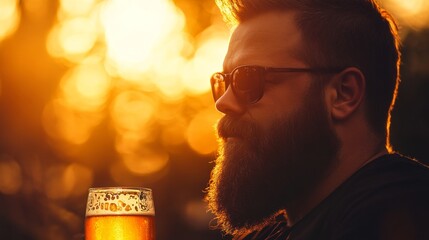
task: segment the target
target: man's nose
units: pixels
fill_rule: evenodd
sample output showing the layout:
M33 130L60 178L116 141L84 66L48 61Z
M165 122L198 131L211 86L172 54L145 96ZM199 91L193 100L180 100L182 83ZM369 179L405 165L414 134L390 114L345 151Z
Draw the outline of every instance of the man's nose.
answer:
M215 105L217 110L227 115L240 115L244 113L245 111L245 105L241 104L236 97L233 92L230 86L221 97L216 101Z

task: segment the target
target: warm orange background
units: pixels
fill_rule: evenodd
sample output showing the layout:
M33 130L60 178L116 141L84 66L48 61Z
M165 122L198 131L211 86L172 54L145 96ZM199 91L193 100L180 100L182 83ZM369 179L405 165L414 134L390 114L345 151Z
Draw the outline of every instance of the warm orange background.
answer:
M150 187L154 191L158 239L195 240L221 238L218 232L208 230L212 216L206 212L203 196L216 150L214 125L221 115L214 108L210 92L209 77L213 72L221 70L230 31L222 20L213 0L12 0L0 0L0 238L57 240L78 238L82 234L87 191L90 186L137 186ZM428 93L429 87L429 2L422 0L383 0L383 4L400 22L404 50L403 79L392 123L392 142L394 147L411 156L428 159L429 113Z

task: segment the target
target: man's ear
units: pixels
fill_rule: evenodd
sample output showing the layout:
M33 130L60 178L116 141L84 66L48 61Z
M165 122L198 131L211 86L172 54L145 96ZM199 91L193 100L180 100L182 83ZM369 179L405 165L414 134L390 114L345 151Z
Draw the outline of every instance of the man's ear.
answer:
M366 80L364 74L357 68L353 67L349 67L344 70L333 78L333 82L331 82L331 93L330 98L331 115L334 120L343 120L347 118L355 112L362 103L364 98L365 92Z

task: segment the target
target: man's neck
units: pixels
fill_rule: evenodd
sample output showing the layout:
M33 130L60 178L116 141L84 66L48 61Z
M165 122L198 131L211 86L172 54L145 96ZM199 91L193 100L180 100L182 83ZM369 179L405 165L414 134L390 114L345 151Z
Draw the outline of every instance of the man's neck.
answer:
M366 154L361 153L351 154L346 157L339 154L337 164L333 165L331 169L323 180L318 183L309 193L299 198L293 203L286 206L286 211L288 218L288 225L291 226L295 224L303 218L314 208L328 196L338 187L351 176L365 165L383 155L387 154L388 152L385 147L379 147L370 153Z

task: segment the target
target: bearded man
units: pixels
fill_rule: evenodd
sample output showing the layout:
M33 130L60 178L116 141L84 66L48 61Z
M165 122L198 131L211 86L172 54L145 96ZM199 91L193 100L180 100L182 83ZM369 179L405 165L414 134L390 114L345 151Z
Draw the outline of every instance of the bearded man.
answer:
M211 85L217 109L226 115L218 122L219 152L209 185L207 197L211 211L216 215L218 226L235 239L367 239L429 239L429 221L425 219L429 212L429 169L417 161L401 155L393 150L389 143L390 112L393 108L398 89L400 58L398 33L394 19L373 0L217 0L218 5L227 20L238 23L231 37L223 72L212 74Z

